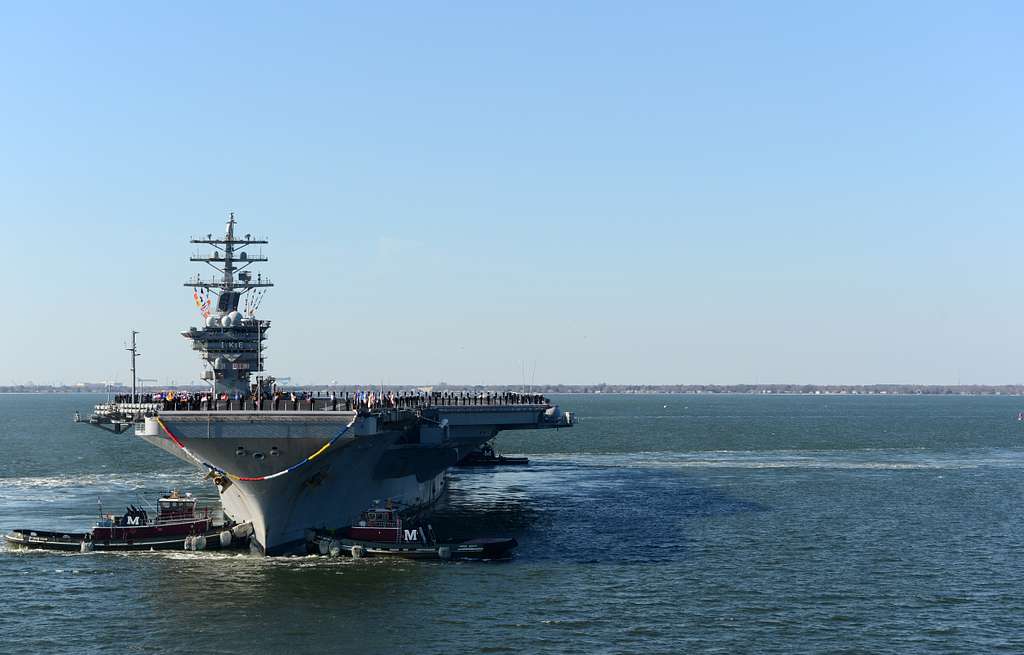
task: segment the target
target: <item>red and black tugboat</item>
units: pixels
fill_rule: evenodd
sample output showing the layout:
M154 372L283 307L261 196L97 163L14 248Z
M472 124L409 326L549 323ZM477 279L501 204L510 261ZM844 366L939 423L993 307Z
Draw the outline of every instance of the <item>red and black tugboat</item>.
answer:
M229 525L214 525L209 508L197 508L197 499L188 494L182 496L175 490L157 500L156 516L151 517L146 509L130 505L123 515L103 514L101 509L100 518L90 532L84 533L21 529L14 530L3 536L9 545L24 548L90 552L88 551L171 549L201 550L208 547L220 548L229 547L236 536Z
M366 557L392 557L423 560L484 559L504 559L512 556L512 551L518 544L515 538L507 537L478 538L455 542L438 542L432 527L406 527L398 512L390 507L376 508L363 512L359 522L335 535L319 535L313 540L320 554L333 556L344 555L355 558Z

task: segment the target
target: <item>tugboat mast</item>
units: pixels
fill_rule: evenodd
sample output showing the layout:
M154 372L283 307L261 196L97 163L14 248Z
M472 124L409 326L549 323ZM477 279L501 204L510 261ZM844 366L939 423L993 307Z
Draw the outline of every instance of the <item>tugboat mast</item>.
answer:
M198 350L210 369L203 372L203 379L211 383L214 392L245 396L249 394L249 375L263 370L262 345L271 322L254 318L260 296L250 296L243 312L239 311L240 303L245 295L257 290L261 292L274 285L260 274L255 276L247 269L253 264L269 261L262 253L251 254L245 250L248 246L268 244L268 240L250 235L236 236L234 212L230 212L224 238L215 238L211 233L204 238L191 238L190 243L210 246L211 252L197 253L190 257L190 261L206 263L220 275L204 279L197 275L183 284L195 288L197 303L202 311L205 325L199 329L193 328L181 334L193 341L193 349ZM198 294L201 289L208 303L201 302Z

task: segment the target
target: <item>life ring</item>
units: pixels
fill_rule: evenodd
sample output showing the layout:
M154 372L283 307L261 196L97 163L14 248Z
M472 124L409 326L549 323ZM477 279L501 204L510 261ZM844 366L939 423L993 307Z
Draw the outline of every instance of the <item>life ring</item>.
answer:
M225 392L220 395L220 400L227 401L229 398L227 393Z
M171 401L173 401L175 397L175 392L173 391L168 391L166 395L166 400Z

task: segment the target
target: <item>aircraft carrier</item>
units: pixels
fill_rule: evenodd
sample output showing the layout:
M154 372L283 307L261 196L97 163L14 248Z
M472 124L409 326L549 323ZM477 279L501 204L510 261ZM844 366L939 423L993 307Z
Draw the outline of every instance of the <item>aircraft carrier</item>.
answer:
M384 501L410 515L429 509L446 491L448 468L503 430L565 428L573 426L574 417L538 394L518 393L458 393L423 390L387 391L381 388L352 393L285 391L264 369L264 350L271 322L256 315L263 295L273 284L250 267L267 261L261 250L267 239L238 234L232 213L222 238L211 234L190 241L205 250L192 254L191 261L211 266L217 273L209 279L198 276L187 281L204 322L182 333L204 362L203 378L210 386L209 392L138 395L135 385L135 342L131 344L133 393L96 407L87 423L118 433L131 430L140 438L202 469L216 485L226 517L240 525L251 525L251 544L265 555L304 553L315 532L354 525L362 511Z

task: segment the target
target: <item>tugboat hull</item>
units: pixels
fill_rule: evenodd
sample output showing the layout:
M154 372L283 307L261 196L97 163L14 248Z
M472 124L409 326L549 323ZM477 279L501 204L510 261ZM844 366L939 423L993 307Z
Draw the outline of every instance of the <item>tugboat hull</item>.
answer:
M80 551L82 542L86 541L91 536L87 533L75 533L17 529L3 536L5 541L11 547L26 549L37 549L71 551Z
M481 538L463 542L433 545L384 543L345 539L338 540L341 554L351 557L386 557L417 560L477 560L506 559L511 557L513 549L518 545L514 538Z
M3 536L7 546L18 549L43 550L77 552L100 551L140 551L170 549L181 550L185 548L186 540L193 535L146 538L127 541L121 540L93 540L91 533L76 533L21 529L16 529ZM233 537L221 543L221 536L224 531L219 529L204 533L206 549L218 549L231 547L234 541Z

